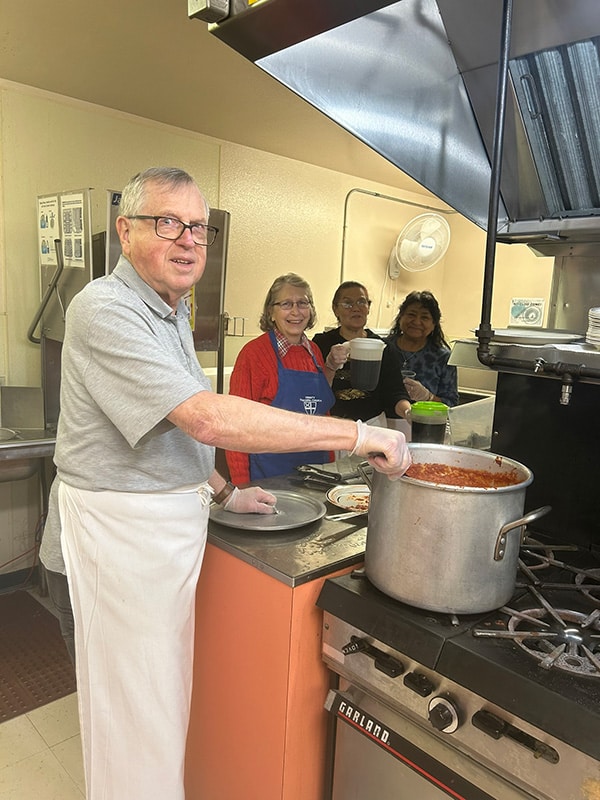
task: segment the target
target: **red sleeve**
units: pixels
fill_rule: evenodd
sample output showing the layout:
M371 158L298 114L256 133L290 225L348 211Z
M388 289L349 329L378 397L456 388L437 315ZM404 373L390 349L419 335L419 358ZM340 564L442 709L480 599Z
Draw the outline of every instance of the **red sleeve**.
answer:
M268 334L263 334L245 345L238 355L230 379L230 394L261 402L270 405L276 395L278 386L277 371L277 359L269 338ZM249 455L238 451L226 450L226 459L233 484L244 484L250 482Z

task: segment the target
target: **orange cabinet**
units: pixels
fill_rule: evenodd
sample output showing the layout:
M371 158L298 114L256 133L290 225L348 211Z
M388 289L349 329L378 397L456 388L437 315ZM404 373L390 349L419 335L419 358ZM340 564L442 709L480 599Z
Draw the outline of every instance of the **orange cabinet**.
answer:
M355 547L354 563L338 569L333 561L328 573L292 586L267 573L260 563L249 563L212 543L208 544L197 592L196 615L196 658L186 774L186 800L322 800L325 776L327 715L323 708L330 678L321 658L321 633L322 613L315 604L325 578L348 572L361 562L364 538Z

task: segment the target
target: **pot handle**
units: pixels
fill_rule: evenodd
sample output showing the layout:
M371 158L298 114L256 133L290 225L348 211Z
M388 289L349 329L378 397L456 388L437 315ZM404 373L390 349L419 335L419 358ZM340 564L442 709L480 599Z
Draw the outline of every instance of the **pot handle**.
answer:
M359 463L357 468L365 484L372 490L372 473L367 472L367 468L372 470L368 461L364 461Z
M505 555L506 547L506 534L513 529L519 528L538 519L551 511L552 506L544 506L529 512L521 518L512 522L504 524L498 534L494 551L494 561L501 561Z

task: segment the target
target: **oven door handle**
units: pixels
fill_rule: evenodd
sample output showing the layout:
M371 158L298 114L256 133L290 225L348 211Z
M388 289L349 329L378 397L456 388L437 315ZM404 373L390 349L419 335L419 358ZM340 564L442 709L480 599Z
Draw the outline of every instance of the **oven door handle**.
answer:
M497 740L503 737L508 738L529 750L535 758L541 758L553 764L557 764L560 758L558 752L552 747L519 729L494 714L485 710L480 710L474 714L471 720L474 727Z

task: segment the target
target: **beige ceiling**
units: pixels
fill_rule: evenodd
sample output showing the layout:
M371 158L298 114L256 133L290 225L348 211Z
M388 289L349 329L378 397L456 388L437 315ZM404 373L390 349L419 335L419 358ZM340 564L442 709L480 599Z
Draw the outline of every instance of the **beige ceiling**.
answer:
M407 190L424 191L406 175L208 32L207 23L187 18L187 0L29 0L0 0L0 78L32 86L299 160Z

